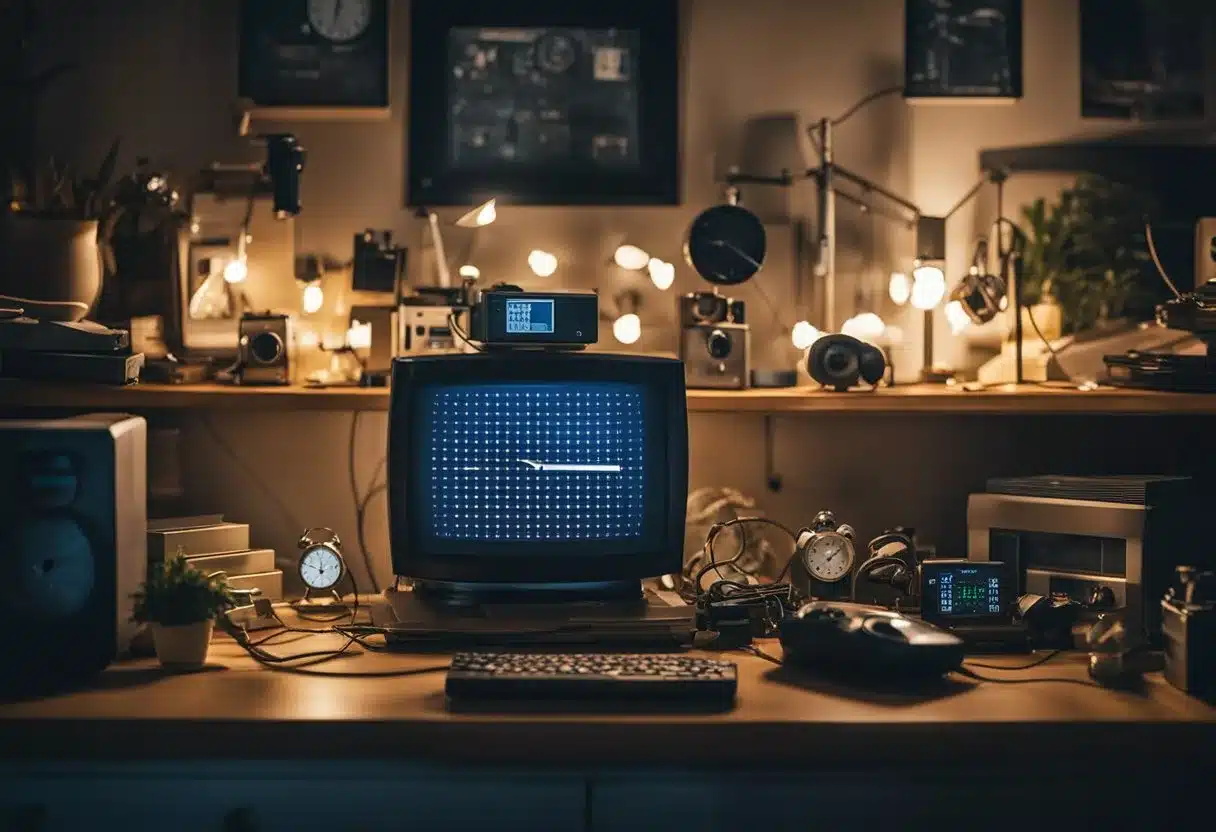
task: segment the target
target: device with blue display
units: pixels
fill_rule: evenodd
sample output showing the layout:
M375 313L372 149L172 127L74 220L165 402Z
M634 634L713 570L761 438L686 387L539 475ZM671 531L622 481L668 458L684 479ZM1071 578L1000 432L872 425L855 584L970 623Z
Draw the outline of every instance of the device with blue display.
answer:
M682 564L688 468L687 416L682 364L674 358L536 350L497 350L470 354L403 357L394 361L389 422L388 487L393 572L432 596L540 598L640 598L642 579L678 572ZM544 316L530 325L546 326Z
M1011 622L1013 609L1012 582L1004 563L993 561L975 561L960 559L925 560L921 565L921 616L924 620L950 627L972 624L1001 624Z
M572 291L524 291L516 286L499 284L481 293L471 312L469 338L486 348L537 348L567 350L578 350L597 342L599 318L598 296L595 292Z

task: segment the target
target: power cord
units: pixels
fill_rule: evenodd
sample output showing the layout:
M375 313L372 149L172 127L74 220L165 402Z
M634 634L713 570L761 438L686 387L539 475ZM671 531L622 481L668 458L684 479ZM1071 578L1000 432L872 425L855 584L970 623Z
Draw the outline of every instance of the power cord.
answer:
M1181 299L1182 295L1165 270L1160 260L1155 246L1151 223L1146 221L1144 226L1146 243L1149 255L1159 275L1176 298Z
M998 684L1039 684L1043 683L1072 684L1090 688L1097 687L1093 682L1073 678L1055 677L1024 679L1008 679L996 678L975 673L964 667L960 667L953 672L976 681Z
M447 319L449 328L456 337L463 343L472 349L478 352L483 352L485 348L483 345L473 342L457 321L454 312L450 312Z
M365 498L361 497L356 470L358 426L362 412L357 410L352 415L348 446L348 471L351 494L356 507L357 535L357 542L370 585L373 593L379 592L370 555L367 548L364 530L363 516L366 504Z
M1020 665L1012 666L989 664L977 662L964 662L971 667L987 669L1013 671L1030 669L1044 664L1060 655L1063 651L1058 649L1050 651L1044 655L1028 663Z
M904 89L902 84L885 87L869 94L862 98L840 115L830 121L833 126L838 126L844 123L866 106L872 102L896 93L902 93Z

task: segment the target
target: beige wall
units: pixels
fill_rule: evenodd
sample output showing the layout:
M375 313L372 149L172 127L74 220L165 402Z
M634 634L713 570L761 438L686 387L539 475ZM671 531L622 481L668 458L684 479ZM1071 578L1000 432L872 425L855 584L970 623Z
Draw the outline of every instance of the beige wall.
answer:
M678 253L688 219L720 197L717 178L728 166L755 152L742 142L748 120L790 110L811 118L838 113L872 89L898 82L902 71L902 2L898 0L690 0L685 18L684 205L678 208L612 209L509 208L480 240L475 259L486 277L539 283L526 275L525 256L532 247L553 250L563 263L553 284L599 286L607 297L631 280L605 267L614 237L626 235L678 266L677 291L691 291L698 283ZM956 548L963 540L963 499L986 476L1036 464L1026 446L1047 447L1013 420L811 416L776 420L776 445L787 485L779 496L765 493L763 419L716 415L692 417L693 484L732 484L760 498L770 512L795 525L828 506L869 535L895 523L911 524ZM87 69L58 91L50 105L49 136L72 158L96 160L116 134L124 136L127 161L142 153L186 171L209 162L255 160L259 153L235 138L229 121L235 88L236 0L126 0L121 4L60 0L65 40L78 48ZM976 180L979 149L1111 131L1112 124L1082 122L1079 116L1078 17L1075 0L1026 0L1025 100L1008 107L910 107L894 97L872 105L839 130L839 162L934 211L944 211ZM356 537L345 466L349 414L241 415L215 415L217 432L244 461L241 466L216 447L197 420L185 422L185 466L193 507L254 522L257 542L288 550L299 526L332 525L349 541ZM390 228L417 248L422 229L403 206L407 4L397 2L392 118L380 123L263 125L296 132L309 151L299 232L304 249L349 258L351 234L366 227ZM867 220L842 204L839 302L847 315L858 292L906 333L913 347L897 353L897 365L914 373L919 365L919 317L885 307L885 279L891 268L907 267L912 238L880 220ZM774 258L759 280L785 319L775 326L752 285L744 288L765 362L791 361L784 328L794 321L792 232L774 225ZM674 349L673 300L645 284L643 349ZM989 193L951 224L951 260L966 259L974 232L991 218L993 197ZM748 198L770 219L811 214L814 194L806 186L786 195L751 193ZM383 451L384 416L366 416L357 457L364 484ZM388 573L383 501L375 501L368 526L381 583ZM1059 181L1016 178L1007 191L1012 204L1058 186ZM1079 466L1098 464L1083 431L1070 446ZM939 320L939 354L948 359L956 350Z

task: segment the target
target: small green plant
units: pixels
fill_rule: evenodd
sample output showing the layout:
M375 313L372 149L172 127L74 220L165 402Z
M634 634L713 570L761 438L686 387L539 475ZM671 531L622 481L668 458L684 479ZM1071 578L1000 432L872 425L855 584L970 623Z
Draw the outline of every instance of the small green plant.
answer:
M1061 307L1063 329L1067 334L1088 330L1103 322L1117 318L1150 319L1157 303L1164 299L1162 284L1152 272L1144 234L1144 219L1154 211L1152 201L1136 189L1095 176L1080 176L1074 185L1062 191L1055 203L1040 198L1022 210L1028 240L1024 256L1023 298L1030 305L1052 296Z
M155 623L164 626L179 626L210 620L232 603L226 580L219 576L211 577L189 564L182 549L163 563L152 565L143 587L134 594L133 620L140 623Z

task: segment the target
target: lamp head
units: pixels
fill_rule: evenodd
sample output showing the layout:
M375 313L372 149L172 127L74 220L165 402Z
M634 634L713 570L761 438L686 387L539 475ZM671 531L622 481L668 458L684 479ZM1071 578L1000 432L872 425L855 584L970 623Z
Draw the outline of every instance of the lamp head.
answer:
M958 302L966 317L976 324L985 324L993 320L1006 306L1006 284L1000 276L979 271L975 271L964 277L950 293L950 303Z
M911 304L918 309L927 311L936 308L946 295L946 282L944 273L941 267L935 263L918 262L913 271L913 280L910 297Z
M496 199L492 198L463 215L455 221L456 226L464 228L478 228L486 226L494 222L497 218L496 205Z

